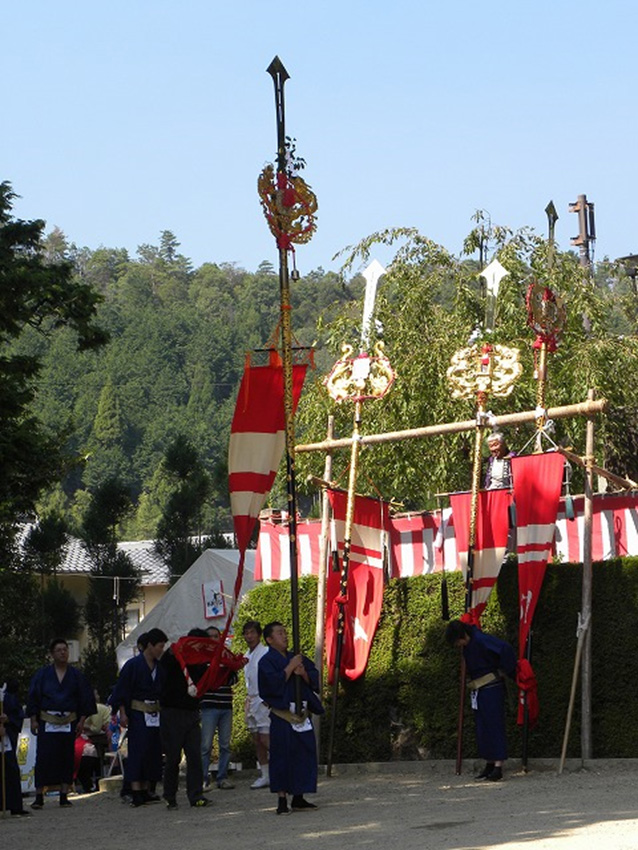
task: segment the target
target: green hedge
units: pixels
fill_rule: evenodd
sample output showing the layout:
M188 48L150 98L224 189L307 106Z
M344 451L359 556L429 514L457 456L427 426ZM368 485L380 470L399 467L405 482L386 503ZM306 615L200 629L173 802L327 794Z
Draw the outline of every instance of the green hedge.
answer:
M356 681L340 684L333 760L339 763L428 758L454 758L456 753L459 676L459 653L444 642L445 623L441 618L441 574L390 581L385 590L383 609L365 675ZM638 558L628 558L594 564L592 633L593 651L592 698L592 730L594 757L638 757L638 704L631 691L638 672L638 634L635 627L638 609ZM529 735L529 757L557 757L561 753L576 647L577 614L581 608L582 567L571 564L555 564L548 567L534 622L532 661L539 685L540 722ZM483 628L518 645L518 593L516 560L506 562L483 618ZM290 625L290 582L278 582L255 588L240 608L239 622L255 617L263 624L276 618ZM307 577L300 580L301 649L312 658L314 651L316 579ZM250 763L254 755L241 710L234 711L234 750L237 758ZM521 731L516 725L516 688L509 687L508 732L511 757L521 756ZM447 574L451 617L459 616L463 609L464 589L460 573ZM568 750L570 757L580 755L580 691L576 700ZM472 721L466 697L465 757L475 755ZM321 742L325 754L331 698L325 692L326 716ZM243 679L236 692L236 708L243 706ZM235 650L244 648L240 636L236 637Z

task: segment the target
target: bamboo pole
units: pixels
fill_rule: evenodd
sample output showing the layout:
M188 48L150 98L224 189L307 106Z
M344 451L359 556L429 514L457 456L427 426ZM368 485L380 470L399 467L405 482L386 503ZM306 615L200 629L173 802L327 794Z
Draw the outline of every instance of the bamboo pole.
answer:
M371 445L464 432L473 430L476 426L476 419L467 420L398 431L367 435L358 438L360 445ZM590 416L605 411L607 404L606 398L594 401L589 401L547 409L547 419L569 418L576 416ZM299 453L318 451L329 451L351 447L354 438L349 437L333 440L325 440L321 442L297 445L294 450ZM493 420L494 426L506 426L533 422L538 418L535 410L497 416Z
M322 522L320 542L318 587L317 593L315 643L314 663L319 672L320 682L320 692L323 692L323 660L325 629L325 602L327 574L330 503L325 488L322 493ZM317 752L318 758L320 751L320 735L321 727L319 715L313 715ZM329 480L332 473L332 455L329 451L325 456L324 479ZM334 435L334 415L328 415L327 439L332 439Z
M586 426L586 452L585 461L586 465L585 488L583 544L583 567L582 612L583 621L588 624L583 639L581 705L582 710L581 725L581 758L586 759L592 758L591 713L591 684L592 674L591 641L592 579L592 541L593 519L593 483L594 421L590 416ZM593 401L594 391L589 389L588 398Z
M638 489L638 483L630 479L619 476L612 473L593 463L590 464L592 472L603 477L620 489L627 490L631 490ZM564 456L571 462L575 463L583 468L587 469L587 463L585 459L566 449L559 447L557 451Z
M341 600L345 599L347 595L352 529L354 513L356 479L358 468L358 459L360 443L360 430L362 410L362 400L356 400L353 421L353 433L351 443L351 454L347 503L339 597ZM330 730L326 773L329 778L332 774L332 763L336 723L336 714L338 690L344 639L345 621L345 605L343 601L339 601L335 653L333 668L332 696Z
M538 371L537 404L537 408L544 411L545 407L547 371L547 344L544 340L541 345L539 356ZM547 420L547 418L543 412L536 420L537 431L536 440L535 453L542 453L542 432Z
M562 748L558 771L558 775L562 774L564 768L573 712L582 654L583 642L585 633L589 625L589 621L583 623L579 614L579 620L577 634L577 646L569 702Z

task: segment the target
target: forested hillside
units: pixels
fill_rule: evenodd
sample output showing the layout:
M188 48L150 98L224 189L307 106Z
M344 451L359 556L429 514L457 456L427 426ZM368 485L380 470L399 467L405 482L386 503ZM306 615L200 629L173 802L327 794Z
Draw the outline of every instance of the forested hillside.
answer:
M130 488L135 509L125 522L121 533L129 539L154 538L168 495L163 459L167 449L179 436L189 440L214 484L201 519L201 534L232 530L227 508L226 456L231 416L247 350L263 347L276 330L279 319L279 274L267 260L253 273L229 263L207 263L196 269L179 251L179 244L171 232L162 232L158 246L141 245L135 258L118 248L78 249L57 229L45 237L45 258L50 263L72 262L76 279L96 289L102 296L95 321L111 336L108 345L78 357L75 331L64 327L45 339L37 329L27 328L13 349L18 353L42 358L32 411L52 433L67 433L67 448L76 460L61 484L42 498L39 507L43 515L54 510L78 528L92 491L108 479L115 478ZM294 285L293 300L296 337L306 346L317 340L317 322L331 322L346 304L361 294L361 280L345 282L337 275L319 269L308 274ZM319 352L320 368L329 363Z
M265 260L254 273L219 260L194 269L172 232L161 232L158 245L141 245L133 258L120 248L79 249L57 229L45 236L45 223L13 220L11 185L0 182L0 570L6 591L0 601L0 621L11 626L0 637L0 647L25 675L38 664L41 634L31 613L37 609L50 634L73 631L82 613L92 640L86 662L105 681L112 675L112 651L122 631L128 598L136 594L136 570L117 549L117 540L154 538L175 579L191 565L207 539L232 528L228 505L226 458L230 423L246 353L275 341L280 309L278 272ZM558 350L550 355L547 405L552 406L583 401L590 387L610 402L606 415L596 418L596 462L638 481L638 289L621 265L602 261L592 270L582 268L573 252L550 251L547 241L530 230L487 225L480 213L459 258L414 229L389 230L369 237L345 254L344 277L318 269L292 282L292 326L299 345L316 344L316 370L308 376L295 423L299 443L323 439L328 414L335 414L337 437L352 433L352 405L332 403L321 383L345 341L356 347L360 337L363 279L355 274L374 254L377 243L397 246L395 257L379 286L375 326L398 377L386 399L363 404L361 433L385 432L474 418L474 402L453 400L445 374L453 352L480 337L520 348L523 373L509 398L489 401L494 413L535 409L534 333L526 324L525 296L531 279L550 286L566 301L567 319ZM436 493L469 487L473 435L465 434L380 445L361 453L357 490L384 495L412 510L433 507ZM46 590L39 589L35 576L55 575L69 532L80 536L92 560L90 594L84 612L77 611L54 580ZM496 302L494 330L485 332L485 298L475 257L479 246L508 269ZM306 484L307 473L323 474L323 455L299 453L296 464L302 513L317 505L317 489ZM585 421L559 420L551 437L583 454ZM20 552L13 545L19 520L36 516L41 521ZM534 425L509 430L510 446L521 451L533 433ZM346 482L349 452L336 452L332 478ZM269 497L274 508L286 505L280 480ZM126 591L114 596L115 582L125 576Z
M157 246L142 244L134 258L119 248L78 249L56 229L43 241L47 263L72 262L77 280L101 293L96 322L111 336L108 345L77 356L75 330L64 327L47 337L28 327L14 347L17 352L42 358L33 411L53 434L65 433L67 448L75 459L61 484L43 496L39 512L62 514L72 529L79 528L92 494L106 481L114 478L130 489L133 505L119 531L127 539L156 538L158 525L174 487L167 472L165 454L175 441L186 440L211 480L194 531L206 535L231 529L227 494L226 455L231 416L246 354L272 338L279 321L279 274L268 260L251 273L231 263L207 263L194 269L173 234L164 230ZM377 300L386 346L399 378L387 399L364 406L364 432L413 427L473 416L472 403L452 401L444 374L452 354L482 322L484 308L473 254L479 228L466 241L467 256L457 258L413 230L389 231L364 241L355 251L357 269L377 242L400 243L392 269L382 282ZM599 458L621 474L635 473L637 391L626 379L638 362L636 339L636 296L623 270L603 261L590 281L584 274L573 252L558 253L552 283L567 303L568 322L559 351L550 359L549 405L582 401L589 386L610 399L613 411L599 430ZM318 268L292 285L293 329L299 344L317 343L316 370L307 381L297 426L299 440L324 437L327 413L336 411L339 434L349 434L352 414L347 404L336 410L320 384L344 341L358 341L363 285L361 275L344 278ZM431 506L433 492L468 487L471 434L450 438L376 448L361 459L368 485L413 507ZM533 375L533 333L526 327L525 292L531 277L544 278L547 270L547 242L527 229L494 228L485 236L511 273L501 286L493 340L520 347L525 370L511 397L491 403L496 412L535 408L536 384ZM579 448L584 422L559 422L556 438ZM323 458L300 455L302 492L306 472L321 474ZM517 449L526 441L529 429L522 428L511 438ZM338 476L347 460L347 452L335 461Z

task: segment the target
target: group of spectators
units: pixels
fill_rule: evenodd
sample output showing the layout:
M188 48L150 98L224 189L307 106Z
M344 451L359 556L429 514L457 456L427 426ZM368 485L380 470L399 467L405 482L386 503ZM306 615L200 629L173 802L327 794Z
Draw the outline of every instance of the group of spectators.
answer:
M96 703L96 696L84 674L69 664L69 648L65 639L55 639L50 646L52 663L38 670L31 682L26 710L37 742L35 770L36 794L32 809L43 808L45 786L59 786L59 805L65 809L73 804L67 797L78 769L75 757L86 745L75 746L76 738L86 738L85 729L99 735L113 713L118 715L119 726L127 730L128 756L125 762L124 789L133 808L162 800L154 791L158 782L163 782L163 798L168 809L176 809L182 752L186 760L186 794L191 807L206 807L212 802L203 794L210 789L209 769L213 738L217 731L219 756L215 783L222 791L235 788L228 777L232 723L232 689L238 677L230 668L217 686L199 695L196 684L204 674L206 665L183 667L161 629L153 628L138 640L138 654L125 663L109 700L110 709ZM302 795L316 791L317 775L316 741L310 716L324 712L318 695L319 673L309 658L289 651L286 629L279 621L270 622L263 630L256 620L245 622L242 634L248 647L244 670L247 694L245 710L246 726L254 739L259 775L250 788L268 787L278 796L277 814L316 808ZM487 762L478 779L502 780L502 765L507 757L504 720L504 676L515 677L516 661L512 647L465 622L456 621L447 626L447 641L462 650L470 677L468 684L476 725L479 753ZM24 815L16 748L24 714L13 687L3 689L0 716L0 738L5 780L3 802L13 815ZM489 456L484 488L511 487L511 457L504 436L496 431L488 436ZM217 628L191 630L188 636L220 643L221 635ZM84 787L92 781L80 774Z
M186 796L191 807L202 808L212 803L205 793L211 786L209 775L212 742L217 731L219 756L215 780L221 791L235 788L228 778L232 721L232 689L238 674L230 668L217 678L215 687L198 694L197 682L203 680L208 664L183 664L162 630L155 627L138 639L138 654L124 664L106 707L96 702L96 695L84 674L70 663L67 640L55 639L50 645L51 663L38 670L31 681L26 709L36 741L35 796L31 809L43 809L45 788L59 787L59 807L72 807L69 795L78 767L76 753L88 752L84 741L88 740L91 759L99 763L90 749L87 728L102 734L114 714L128 741L123 781L127 801L135 808L163 800L169 810L176 809L182 753L186 761ZM277 815L316 807L302 795L316 791L317 775L316 743L310 715L324 712L318 696L319 674L309 658L289 651L286 630L280 622L269 623L263 630L257 621L249 620L242 630L248 649L242 662L246 679L246 723L255 744L259 774L250 787L256 789L267 787L277 795ZM0 722L0 738L5 765L6 807L14 815L29 814L23 805L16 751L24 713L15 692L5 692ZM218 645L222 635L214 626L208 630L192 629L187 636ZM162 798L156 792L157 783L162 782Z

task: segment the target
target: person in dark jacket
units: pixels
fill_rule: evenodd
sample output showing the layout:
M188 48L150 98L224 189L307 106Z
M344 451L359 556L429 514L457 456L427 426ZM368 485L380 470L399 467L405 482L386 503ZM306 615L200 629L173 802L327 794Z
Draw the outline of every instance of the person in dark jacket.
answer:
M132 799L131 806L138 807L150 802L158 801L159 797L150 791L151 783L160 780L162 775L162 749L160 733L160 703L164 672L158 664L168 638L162 630L155 628L145 634L143 652L127 661L124 665L109 701L114 711L119 711L120 725L128 729L128 757L126 761L124 781L130 784Z
M11 815L18 816L25 816L31 814L23 805L20 770L17 759L17 748L19 735L22 729L24 714L17 693L17 681L13 679L7 681L3 687L2 708L0 715L0 735L5 783L5 797L4 802Z
M462 650L466 665L468 678L467 685L470 695L476 730L477 745L480 757L485 759L486 765L477 778L497 781L503 778L502 766L507 757L507 745L505 727L505 675L514 678L516 670L516 654L511 645L500 639L483 632L475 626L457 620L449 623L446 630L446 639L448 643Z
M35 772L36 798L32 805L32 809L42 809L44 802L44 786L60 785L59 805L64 808L72 806L67 796L69 788L73 781L75 740L76 736L82 733L85 718L97 710L92 688L85 676L77 669L69 664L69 649L67 641L62 638L55 638L49 648L53 663L39 669L31 680L27 703L27 713L31 719L31 731L37 737Z
M203 796L203 778L201 758L201 735L199 701L195 695L189 693L186 677L178 660L170 648L164 654L160 663L164 673L162 696L162 716L161 735L165 759L163 779L163 796L169 809L177 809L176 797L179 783L179 768L183 750L186 760L187 769L186 780L187 796L191 806L200 808L209 805L211 801ZM189 636L206 637L206 631L194 629L189 632Z
M264 626L263 635L270 650L260 659L258 669L259 695L271 712L269 770L271 792L278 794L277 814L288 814L287 793L292 795L291 807L294 812L315 809L316 805L306 800L303 794L316 792L317 782L317 765L316 742L310 714L323 714L324 709L317 695L319 688L319 674L314 664L305 656L287 651L288 641L286 630L280 622L275 621ZM296 714L295 691L295 682L300 681L302 705L301 715Z

